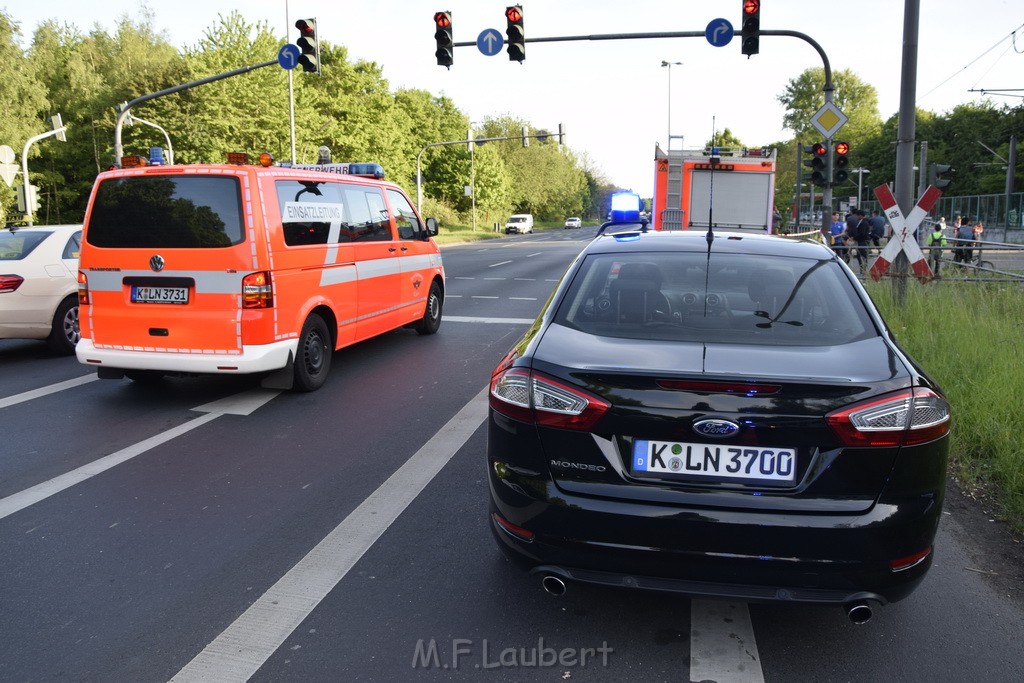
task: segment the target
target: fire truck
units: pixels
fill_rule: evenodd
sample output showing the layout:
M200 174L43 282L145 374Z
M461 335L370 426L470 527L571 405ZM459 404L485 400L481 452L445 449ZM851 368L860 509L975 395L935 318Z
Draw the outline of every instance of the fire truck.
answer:
M663 150L656 144L654 195L652 205L652 223L656 230L706 229L710 225L716 229L734 231L772 233L773 227L776 150L770 147L733 149L715 148L700 150Z

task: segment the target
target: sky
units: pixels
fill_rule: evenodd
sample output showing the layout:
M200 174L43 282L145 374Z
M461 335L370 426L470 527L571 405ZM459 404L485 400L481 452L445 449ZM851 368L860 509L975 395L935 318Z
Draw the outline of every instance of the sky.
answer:
M249 23L266 22L275 34L294 43L296 18L316 17L320 40L348 47L350 58L377 62L392 89L407 87L447 96L474 121L507 114L553 132L563 123L567 145L609 181L649 197L653 186L655 144L680 135L685 148L702 148L714 131L729 128L744 144L754 147L793 137L782 125L784 110L776 98L804 69L822 66L820 56L808 43L793 37L762 36L759 55L742 56L738 36L724 47L714 47L703 37L529 43L524 63L510 62L504 51L486 57L474 46L456 48L451 70L435 65L432 15L440 9L452 12L454 42L473 42L488 28L504 36L506 0L111 0L96 3L68 0L29 3L0 0L0 6L19 24L26 47L36 26L50 18L76 26L85 34L96 25L113 34L118 17L141 18L144 5L154 13L154 27L178 48L194 47L219 18L237 9ZM1022 99L974 92L1024 88L1024 4L1019 0L920 0L917 106L941 114L962 103L989 100L998 105L1018 106ZM849 69L877 90L882 119L897 113L900 99L904 1L896 0L762 0L761 30L788 30L806 33L823 47L834 71ZM522 0L526 39L635 33L703 31L713 19L726 18L739 31L742 0ZM254 55L252 63L273 59L276 55ZM993 148L1003 141L983 141Z

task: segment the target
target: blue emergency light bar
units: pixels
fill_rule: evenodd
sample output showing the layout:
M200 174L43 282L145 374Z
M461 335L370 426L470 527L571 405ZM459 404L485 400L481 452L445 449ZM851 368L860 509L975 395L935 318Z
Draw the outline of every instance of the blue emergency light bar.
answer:
M616 193L611 196L611 221L639 221L642 208L642 202L638 194L634 193Z

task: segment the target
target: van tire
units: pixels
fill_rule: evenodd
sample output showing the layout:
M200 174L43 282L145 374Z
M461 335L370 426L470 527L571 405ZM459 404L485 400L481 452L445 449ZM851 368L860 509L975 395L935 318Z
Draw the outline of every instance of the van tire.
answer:
M299 339L297 353L294 363L294 380L293 389L302 392L311 392L320 388L325 382L329 373L333 348L333 344L326 324L320 316L314 313L305 320Z
M416 324L415 329L418 334L423 335L431 335L436 333L440 326L442 317L443 301L440 288L436 282L432 282L428 295L424 314L420 321Z
M74 355L77 343L80 338L78 294L66 297L58 306L52 321L51 332L46 341L51 350L62 355Z

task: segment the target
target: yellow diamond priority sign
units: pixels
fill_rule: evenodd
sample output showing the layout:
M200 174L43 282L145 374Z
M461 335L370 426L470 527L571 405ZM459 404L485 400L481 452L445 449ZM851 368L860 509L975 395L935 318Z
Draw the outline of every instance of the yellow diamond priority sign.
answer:
M843 126L848 121L848 117L837 107L832 102L826 102L811 118L811 124L826 138L832 138Z

